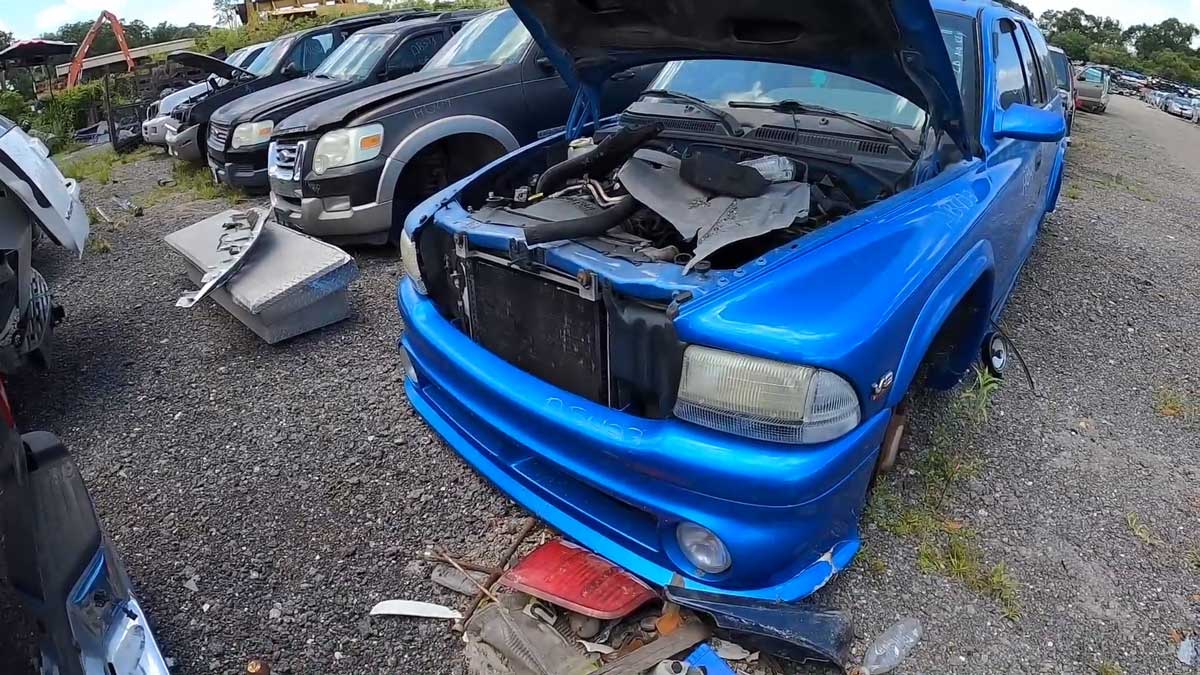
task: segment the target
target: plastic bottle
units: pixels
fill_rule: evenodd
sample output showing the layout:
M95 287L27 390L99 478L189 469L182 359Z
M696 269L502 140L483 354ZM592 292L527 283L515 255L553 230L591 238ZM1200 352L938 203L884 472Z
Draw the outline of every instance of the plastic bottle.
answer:
M893 671L906 658L922 637L922 628L918 619L907 617L894 624L875 639L868 648L861 667L858 671L862 675L880 675Z

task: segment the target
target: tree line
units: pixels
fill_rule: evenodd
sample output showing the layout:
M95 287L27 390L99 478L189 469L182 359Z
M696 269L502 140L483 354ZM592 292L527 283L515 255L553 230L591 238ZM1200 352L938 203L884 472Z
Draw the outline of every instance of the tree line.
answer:
M1193 40L1200 35L1200 28L1173 18L1154 24L1138 24L1125 28L1115 19L1090 14L1079 8L1063 11L1051 10L1042 13L1037 21L1050 43L1060 47L1072 60L1098 63L1158 76L1196 86L1200 84L1200 52L1192 47Z

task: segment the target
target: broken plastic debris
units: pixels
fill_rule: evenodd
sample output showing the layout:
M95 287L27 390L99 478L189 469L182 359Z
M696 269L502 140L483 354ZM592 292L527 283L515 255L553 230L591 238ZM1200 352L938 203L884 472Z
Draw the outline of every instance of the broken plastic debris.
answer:
M655 593L638 579L597 555L558 539L554 539L540 546L505 573L501 580L502 584L567 609L603 620L622 618L655 597Z
M199 591L196 577L191 577L183 583L184 588L194 593Z
M500 604L490 604L478 611L465 626L468 640L477 639L500 653L514 675L582 675L595 670L597 657L580 654L576 647L550 626L523 613L519 604L524 596L503 596Z
M371 616L385 615L390 616L406 616L445 619L462 619L462 614L456 610L444 606L426 602L405 600L387 600L376 604L370 611Z
M770 155L743 162L738 164L753 168L759 172L766 180L773 183L793 181L796 177L796 164L788 158L778 155Z
M863 663L858 672L862 675L880 675L890 672L900 665L920 640L922 635L922 628L919 620L909 617L901 620L887 629L872 642L865 653Z
M1200 645L1194 637L1190 637L1179 643L1176 656L1179 661L1185 665L1191 667L1195 667L1200 666Z
M474 595L482 585L486 583L489 574L482 572L463 572L449 565L438 565L433 568L430 576L431 580L439 585L464 595Z
M745 648L735 643L718 639L712 639L711 644L717 655L726 660L735 661L751 660L752 653Z
M616 651L613 647L600 643L590 642L582 639L577 641L583 647L587 653L596 653L604 655L612 654Z
M706 675L735 675L733 669L729 667L724 658L708 644L701 644L687 657L686 662L693 669L698 669Z

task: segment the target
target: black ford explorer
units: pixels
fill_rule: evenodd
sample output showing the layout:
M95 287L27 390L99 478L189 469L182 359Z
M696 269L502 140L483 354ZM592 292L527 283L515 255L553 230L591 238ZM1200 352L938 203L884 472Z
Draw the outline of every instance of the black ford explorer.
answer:
M205 148L210 119L214 111L238 98L311 73L322 63L326 56L358 30L372 26L415 17L428 16L428 12L403 11L370 13L339 19L325 25L291 33L277 38L245 68L239 68L202 54L182 52L169 55L167 59L215 73L232 83L198 100L177 106L172 112L172 119L168 124L167 142L172 155L189 162L204 163L206 158Z
M242 97L223 106L213 113L207 147L209 163L218 179L235 187L262 188L268 185L266 173L268 143L275 125L286 117L320 101L410 74L420 69L477 11L463 11L407 18L403 21L372 26L355 33L337 48L308 76L288 81Z
M491 11L472 20L448 42L420 72L314 104L275 125L268 159L272 203L278 221L309 234L337 241L376 243L396 242L406 213L424 198L512 150L560 129L572 106L574 91L560 76L510 9ZM633 101L661 67L656 65L616 73L600 104L602 115L615 114Z

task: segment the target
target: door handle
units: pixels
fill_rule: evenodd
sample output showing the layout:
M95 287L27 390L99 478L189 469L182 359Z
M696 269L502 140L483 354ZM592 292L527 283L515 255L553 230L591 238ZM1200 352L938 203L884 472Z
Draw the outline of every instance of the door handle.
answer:
M633 79L636 75L635 71L630 70L626 70L628 71L623 71L613 74L610 79L614 81L623 81Z

